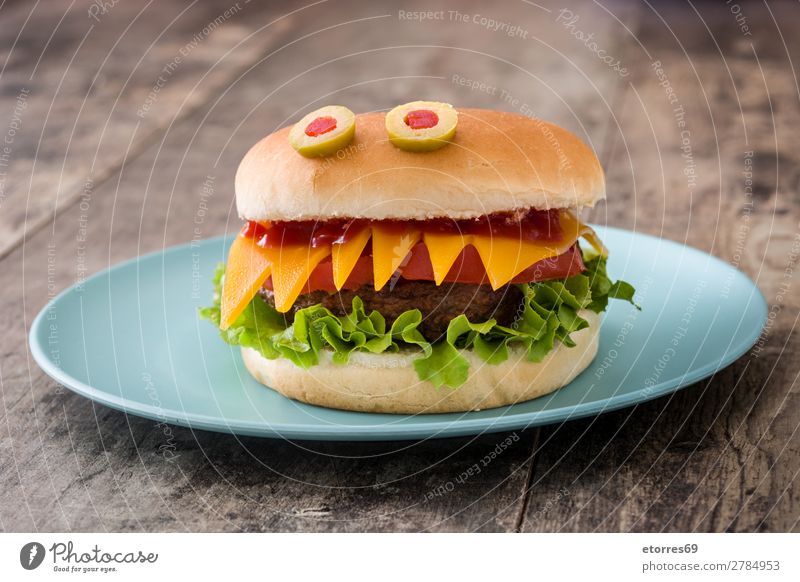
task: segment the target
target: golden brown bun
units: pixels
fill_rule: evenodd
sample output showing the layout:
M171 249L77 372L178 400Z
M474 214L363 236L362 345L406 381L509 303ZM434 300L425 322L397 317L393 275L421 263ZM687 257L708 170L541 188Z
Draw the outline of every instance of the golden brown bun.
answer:
M432 384L419 380L411 362L420 354L400 353L386 354L354 353L347 365L333 364L327 351L320 364L304 371L286 359L267 360L252 348L242 348L244 363L252 375L261 383L292 399L330 408L379 413L400 413L404 414L458 412L486 409L522 402L547 394L569 383L592 362L598 350L600 315L583 310L580 314L591 326L571 334L577 345L571 348L559 344L539 363L528 362L522 349L512 349L510 359L498 365L489 365L468 350L462 353L470 362L468 381L455 389L444 387L436 389Z
M453 142L433 152L405 152L390 144L385 130L383 113L358 114L355 138L351 144L330 157L309 159L297 154L288 141L289 126L261 140L247 153L237 171L235 186L238 212L243 219L265 221L317 220L338 217L380 219L422 219L445 216L456 219L527 208L546 209L591 206L605 197L604 172L592 150L573 134L555 125L520 115L490 110L460 109L458 127Z

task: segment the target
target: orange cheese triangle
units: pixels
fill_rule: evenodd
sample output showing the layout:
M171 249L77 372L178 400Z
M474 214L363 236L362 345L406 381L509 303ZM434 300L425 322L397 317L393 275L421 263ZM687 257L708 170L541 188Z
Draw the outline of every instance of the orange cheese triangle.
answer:
M511 281L515 276L535 263L566 251L574 241L567 243L564 249L539 243L510 238L486 236L474 236L471 242L478 252L484 265L490 283L495 290Z
M389 280L408 255L411 249L421 238L422 234L420 230L406 225L399 225L395 224L387 225L376 223L372 227L373 278L375 290L380 290Z
M472 236L459 233L454 234L448 233L440 233L426 232L424 235L424 241L429 254L436 286L441 284L465 246L471 244Z
M271 264L264 249L258 246L253 239L249 237L237 236L233 242L229 252L222 288L220 329L224 330L230 327L249 303L270 274L270 268Z
M354 233L348 233L348 238L342 243L332 245L332 266L334 285L337 290L341 289L347 280L356 263L360 257L371 236L371 230L368 226L364 226Z
M276 310L283 313L289 310L301 292L311 273L318 264L331 253L330 246L312 247L303 244L299 245L287 245L265 249L272 265L272 283Z

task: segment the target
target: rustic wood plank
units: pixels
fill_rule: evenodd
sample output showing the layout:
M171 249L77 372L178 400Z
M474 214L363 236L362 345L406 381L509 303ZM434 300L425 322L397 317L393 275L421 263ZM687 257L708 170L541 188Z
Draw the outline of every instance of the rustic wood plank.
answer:
M794 292L798 233L797 174L799 163L797 136L787 129L800 123L797 89L786 52L765 5L743 4L753 35L745 35L724 2L697 6L705 24L682 5L656 5L666 24L655 16L643 17L637 35L650 55L633 45L623 58L636 72L619 113L620 126L608 164L611 200L594 214L597 218L688 243L732 262L756 280L776 315L763 345L711 379L669 397L593 419L545 429L536 462L537 471L524 526L527 531L785 531L799 528L796 479L799 461L797 378L800 360L795 329L800 301ZM693 159L687 160L675 108L683 106ZM786 36L794 3L772 3ZM678 101L669 104L668 86L651 63L659 60ZM746 191L746 172L752 170L752 194ZM798 45L789 38L792 58L797 62ZM684 46L679 47L667 25Z
M88 178L99 184L119 169L126 156L134 156L156 140L167 126L217 95L268 47L282 45L295 16L271 22L288 11L283 4L238 2L214 3L176 0L142 3L120 2L101 11L101 4L85 0L77 2L18 3L2 10L3 30L16 32L0 36L0 63L4 98L0 103L0 131L11 138L3 163L0 185L0 257L21 242L25 226L29 232L49 221L59 208L78 199Z

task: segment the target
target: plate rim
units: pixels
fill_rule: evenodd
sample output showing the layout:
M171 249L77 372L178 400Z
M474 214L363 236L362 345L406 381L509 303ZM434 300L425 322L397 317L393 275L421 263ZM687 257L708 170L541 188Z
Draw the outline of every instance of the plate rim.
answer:
M768 305L758 285L737 267L715 256L685 244L669 239L611 226L594 226L600 230L614 231L635 237L644 237L708 259L744 278L754 289L753 299L761 322L726 352L726 357L691 370L680 376L661 382L649 388L644 386L633 391L571 406L531 412L513 412L515 405L504 407L504 414L490 418L468 418L471 412L459 413L463 417L406 426L398 422L360 425L332 424L327 427L319 424L281 423L276 424L254 421L227 422L225 418L171 409L160 409L157 415L150 405L129 400L91 386L69 375L53 362L38 340L49 310L76 290L78 283L74 283L49 300L33 319L28 336L28 342L32 357L45 374L74 393L124 413L181 426L191 429L260 437L299 440L385 441L418 440L422 438L445 438L519 430L594 416L646 402L675 392L710 377L739 359L758 341L767 319ZM197 247L198 242L192 241L127 259L91 275L79 283L85 285L114 271L161 257L162 261L169 255ZM200 244L226 243L233 235L223 235L202 240ZM351 414L410 418L415 415L379 415L372 413L341 411ZM564 416L565 408L572 410ZM431 414L427 418L444 415Z

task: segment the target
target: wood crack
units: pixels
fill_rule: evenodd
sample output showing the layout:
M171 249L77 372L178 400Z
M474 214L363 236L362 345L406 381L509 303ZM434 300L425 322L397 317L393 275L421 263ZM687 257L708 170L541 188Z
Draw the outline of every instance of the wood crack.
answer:
M539 447L541 428L536 427L532 432L532 444L531 453L528 462L528 467L525 481L523 487L523 497L519 512L515 520L514 533L522 533L526 515L530 503L531 491L534 481L535 467L539 454Z
M93 189L97 189L118 175L125 166L136 159L161 140L170 129L183 123L202 111L217 99L218 92L212 90L204 100L186 108L176 115L153 128L140 142L132 147L128 153L109 165L93 179ZM27 220L25 229L16 237L0 248L0 262L4 259L47 225L54 223L59 213L79 202L84 192L84 186L81 184L68 195L62 197L52 211L32 220ZM290 30L286 29L275 35L274 42L256 53L250 61L232 69L232 73L219 82L219 87L227 87L231 82L240 78L248 71L264 59L264 55L269 53L276 44L280 46Z

